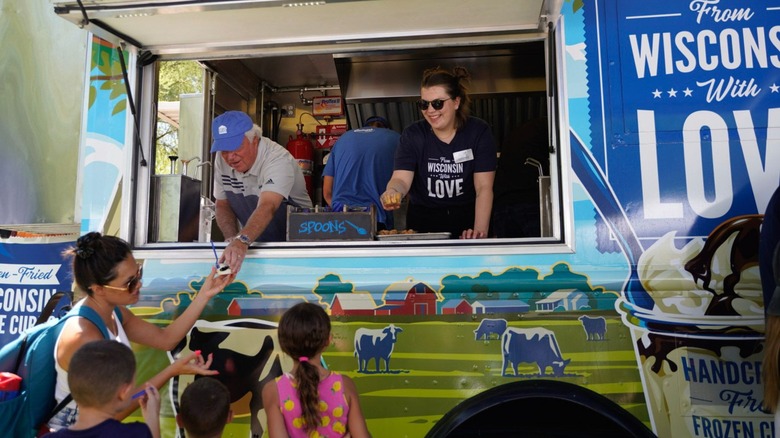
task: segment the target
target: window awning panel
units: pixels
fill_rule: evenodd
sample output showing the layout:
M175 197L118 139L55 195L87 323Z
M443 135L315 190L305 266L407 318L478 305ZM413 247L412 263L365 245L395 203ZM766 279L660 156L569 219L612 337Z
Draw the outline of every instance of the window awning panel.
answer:
M334 0L299 2L317 5L292 7L287 5L295 2L274 0L190 1L95 0L82 2L83 10L77 2L54 2L55 12L73 23L87 28L101 37L129 42L154 54L170 57L187 55L200 57L259 56L283 53L353 50L362 48L377 49L384 45L401 48L422 44L432 47L440 40L461 40L464 45L498 42L524 35L536 37L543 33L548 11L558 11L562 0L460 0ZM85 25L84 14L90 21Z

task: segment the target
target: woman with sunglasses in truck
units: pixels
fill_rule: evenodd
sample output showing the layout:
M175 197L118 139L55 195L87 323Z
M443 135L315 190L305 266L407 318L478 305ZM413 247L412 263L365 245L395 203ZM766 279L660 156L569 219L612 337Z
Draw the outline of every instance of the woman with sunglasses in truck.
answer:
M132 342L164 350L172 350L188 333L211 298L232 282L234 274L218 276L214 267L206 278L201 288L185 311L163 329L133 314L126 306L138 303L142 281L142 267L135 259L128 243L118 237L102 235L96 232L91 232L77 239L76 246L65 251L65 255L72 258L72 270L76 285L85 296L73 306L87 306L98 314L112 339L129 346ZM86 343L104 338L101 330L87 318L73 316L65 324L57 341L54 351L57 374L55 396L58 404L70 395L67 379L67 374L70 360L77 349ZM145 383L159 389L172 377L183 374L213 375L217 372L209 370L211 358L205 359L197 352L177 360ZM78 413L76 403L71 401L49 421L49 427L54 430L68 427L75 422ZM120 420L138 408L138 400L127 400L127 408L116 418Z
M470 100L465 83L470 79L466 68L456 67L450 71L439 68L429 69L424 72L421 85L421 98L417 103L424 119L409 125L402 133L395 157L394 172L381 199L386 210L399 209L403 196L409 195L406 225L417 232L450 232L452 237L468 239L488 237L488 233L493 197L492 189L496 167L496 146L489 124L469 115Z

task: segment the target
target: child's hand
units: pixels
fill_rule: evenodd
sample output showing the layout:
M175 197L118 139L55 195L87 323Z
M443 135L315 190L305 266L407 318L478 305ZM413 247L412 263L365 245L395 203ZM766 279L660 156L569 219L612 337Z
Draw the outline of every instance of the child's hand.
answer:
M140 404L144 421L149 428L154 438L160 438L160 396L156 387L148 383L145 386L145 395L139 399Z
M209 354L208 360L204 360L200 350L198 350L176 360L173 365L176 375L188 374L197 375L216 375L220 373L216 370L209 370L213 359L213 354Z
M148 417L159 417L160 407L160 396L156 387L147 383L145 386L145 395L140 397L139 400L144 419L148 421Z

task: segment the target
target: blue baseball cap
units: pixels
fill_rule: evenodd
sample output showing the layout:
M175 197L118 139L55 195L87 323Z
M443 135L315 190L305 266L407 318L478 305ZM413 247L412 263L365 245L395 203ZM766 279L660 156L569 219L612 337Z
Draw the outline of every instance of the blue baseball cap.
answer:
M241 111L227 111L214 119L212 123L212 134L213 140L211 152L230 151L234 151L240 147L247 131L251 130L254 124L249 116L245 113Z
M372 117L367 118L364 123L363 125L364 127L368 126L373 123L377 123L382 124L384 128L389 129L390 129L390 124L386 118L379 116L370 116Z

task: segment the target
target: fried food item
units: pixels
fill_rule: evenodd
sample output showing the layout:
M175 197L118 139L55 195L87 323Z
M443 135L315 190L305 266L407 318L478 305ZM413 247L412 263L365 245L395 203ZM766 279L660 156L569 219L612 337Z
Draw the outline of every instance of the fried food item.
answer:
M379 235L388 235L407 234L415 234L416 232L415 230L411 229L399 230L393 229L391 230L381 230L376 233Z
M382 204L385 209L393 209L400 208L402 197L401 193L395 191L391 192L387 192L382 195L381 200Z

